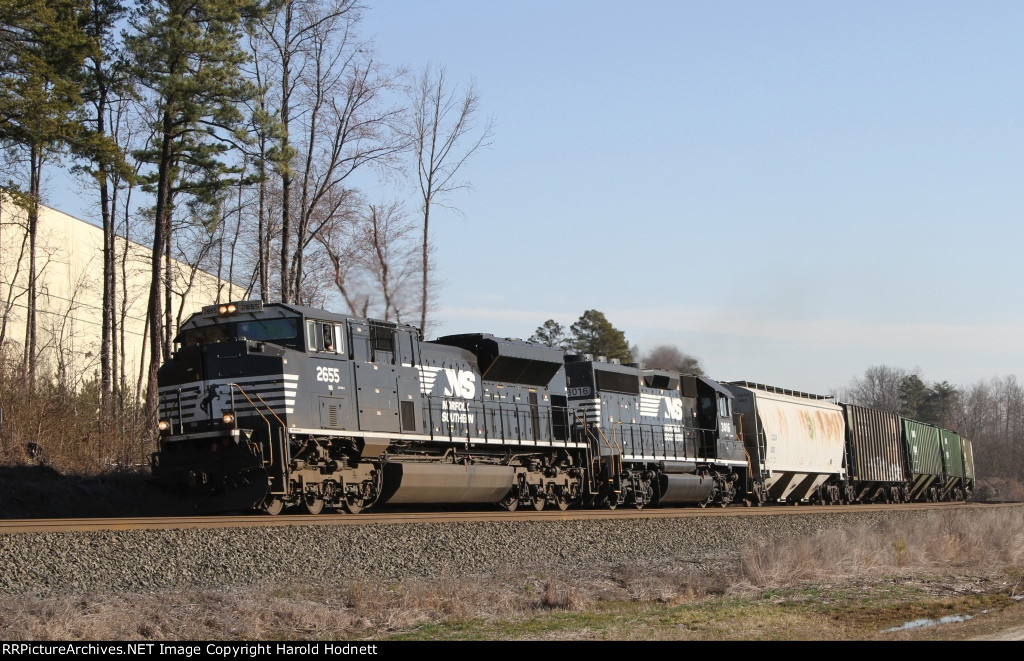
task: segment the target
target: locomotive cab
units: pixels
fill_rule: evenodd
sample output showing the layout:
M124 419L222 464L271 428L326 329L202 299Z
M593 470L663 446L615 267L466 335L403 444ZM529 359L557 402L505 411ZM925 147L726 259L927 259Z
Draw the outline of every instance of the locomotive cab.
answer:
M318 488L306 491L304 483L323 484L323 474L335 475L365 454L376 457L387 449L390 440L370 433L419 427L418 400L406 407L396 404L400 393L419 397L415 360L416 329L383 322L373 322L300 306L246 301L206 307L183 323L175 340L179 348L160 370L160 447L151 460L154 477L167 488L181 491L213 509L250 509L263 503L270 511L281 508L284 496L314 512L321 509L325 494ZM364 482L376 479L368 470L359 470L329 481L331 488L346 492L361 490ZM295 481L301 493L295 497Z

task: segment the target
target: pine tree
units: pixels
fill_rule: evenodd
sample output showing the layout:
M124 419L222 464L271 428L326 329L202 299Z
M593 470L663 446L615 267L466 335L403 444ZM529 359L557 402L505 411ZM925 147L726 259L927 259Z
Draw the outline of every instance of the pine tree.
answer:
M623 332L615 328L607 319L604 314L596 310L588 310L569 328L572 335L572 349L578 352L604 356L610 359L617 358L625 363L632 361L632 353Z
M534 333L529 339L529 341L552 347L566 349L570 346L571 341L566 335L564 327L556 321L549 319L541 326L536 329Z
M236 183L241 168L230 164L231 151L245 142L241 104L254 95L254 87L241 76L240 68L247 58L240 41L245 19L259 12L256 0L141 0L130 21L134 33L126 40L139 85L147 91L152 111L150 147L135 155L151 169L143 177L144 189L155 194L154 225L149 304L150 362L148 377L147 411L155 421L158 365L169 355L172 323L168 289L172 220L180 196L186 198L192 217L214 223L225 191Z
M93 44L92 51L86 59L81 74L83 102L83 133L71 148L80 160L79 170L85 172L96 185L103 231L103 271L102 320L100 351L100 379L101 427L115 417L113 406L120 399L118 381L115 376L118 368L118 355L114 348L117 325L116 300L117 292L115 236L116 216L115 204L118 182L131 181L135 171L127 164L125 151L117 144L109 115L117 115L124 99L130 96L130 82L119 38L119 25L129 12L124 0L91 0L92 6L83 23L83 29Z
M0 189L12 193L26 211L28 255L26 310L26 329L24 360L27 382L35 383L36 363L36 306L37 287L36 244L43 166L66 149L82 131L80 118L81 98L76 75L94 44L80 27L80 20L88 9L86 0L6 0L0 7L0 140L6 148L8 157L23 164L21 170L27 170L27 187L5 176Z

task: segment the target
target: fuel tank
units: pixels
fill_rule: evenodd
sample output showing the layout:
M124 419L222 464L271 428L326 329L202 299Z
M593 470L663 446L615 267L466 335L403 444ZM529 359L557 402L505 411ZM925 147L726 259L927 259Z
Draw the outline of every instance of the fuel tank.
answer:
M384 465L381 502L392 503L492 503L500 501L512 488L515 483L514 468L506 466L427 463L401 463L395 462Z

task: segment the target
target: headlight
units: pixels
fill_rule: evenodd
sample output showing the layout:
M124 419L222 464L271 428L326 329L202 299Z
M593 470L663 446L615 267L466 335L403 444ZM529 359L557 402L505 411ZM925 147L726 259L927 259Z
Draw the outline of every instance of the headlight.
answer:
M228 426L232 426L235 421L235 417L234 412L230 411L224 413L222 417L223 423Z
M170 428L170 421L162 419L158 421L158 427L159 431L164 432L168 431Z
M226 304L221 304L218 309L219 314L223 315L228 314L234 314L237 310L237 306L233 303Z

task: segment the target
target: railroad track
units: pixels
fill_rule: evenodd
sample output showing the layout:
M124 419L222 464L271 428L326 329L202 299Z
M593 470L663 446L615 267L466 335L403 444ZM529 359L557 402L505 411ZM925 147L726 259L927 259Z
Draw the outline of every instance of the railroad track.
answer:
M160 517L22 519L0 519L0 534L112 530L284 527L289 526L388 525L419 523L491 522L510 521L555 521L609 519L657 519L668 518L774 516L830 512L843 513L967 508L986 508L1020 505L1016 503L917 503L896 505L868 504L849 506L832 506L810 505L792 506L778 505L756 508L733 506L725 508L669 508L598 510L580 509L541 511L470 510L466 509L443 511L390 510L355 515L349 514L286 514L271 516L257 514Z

